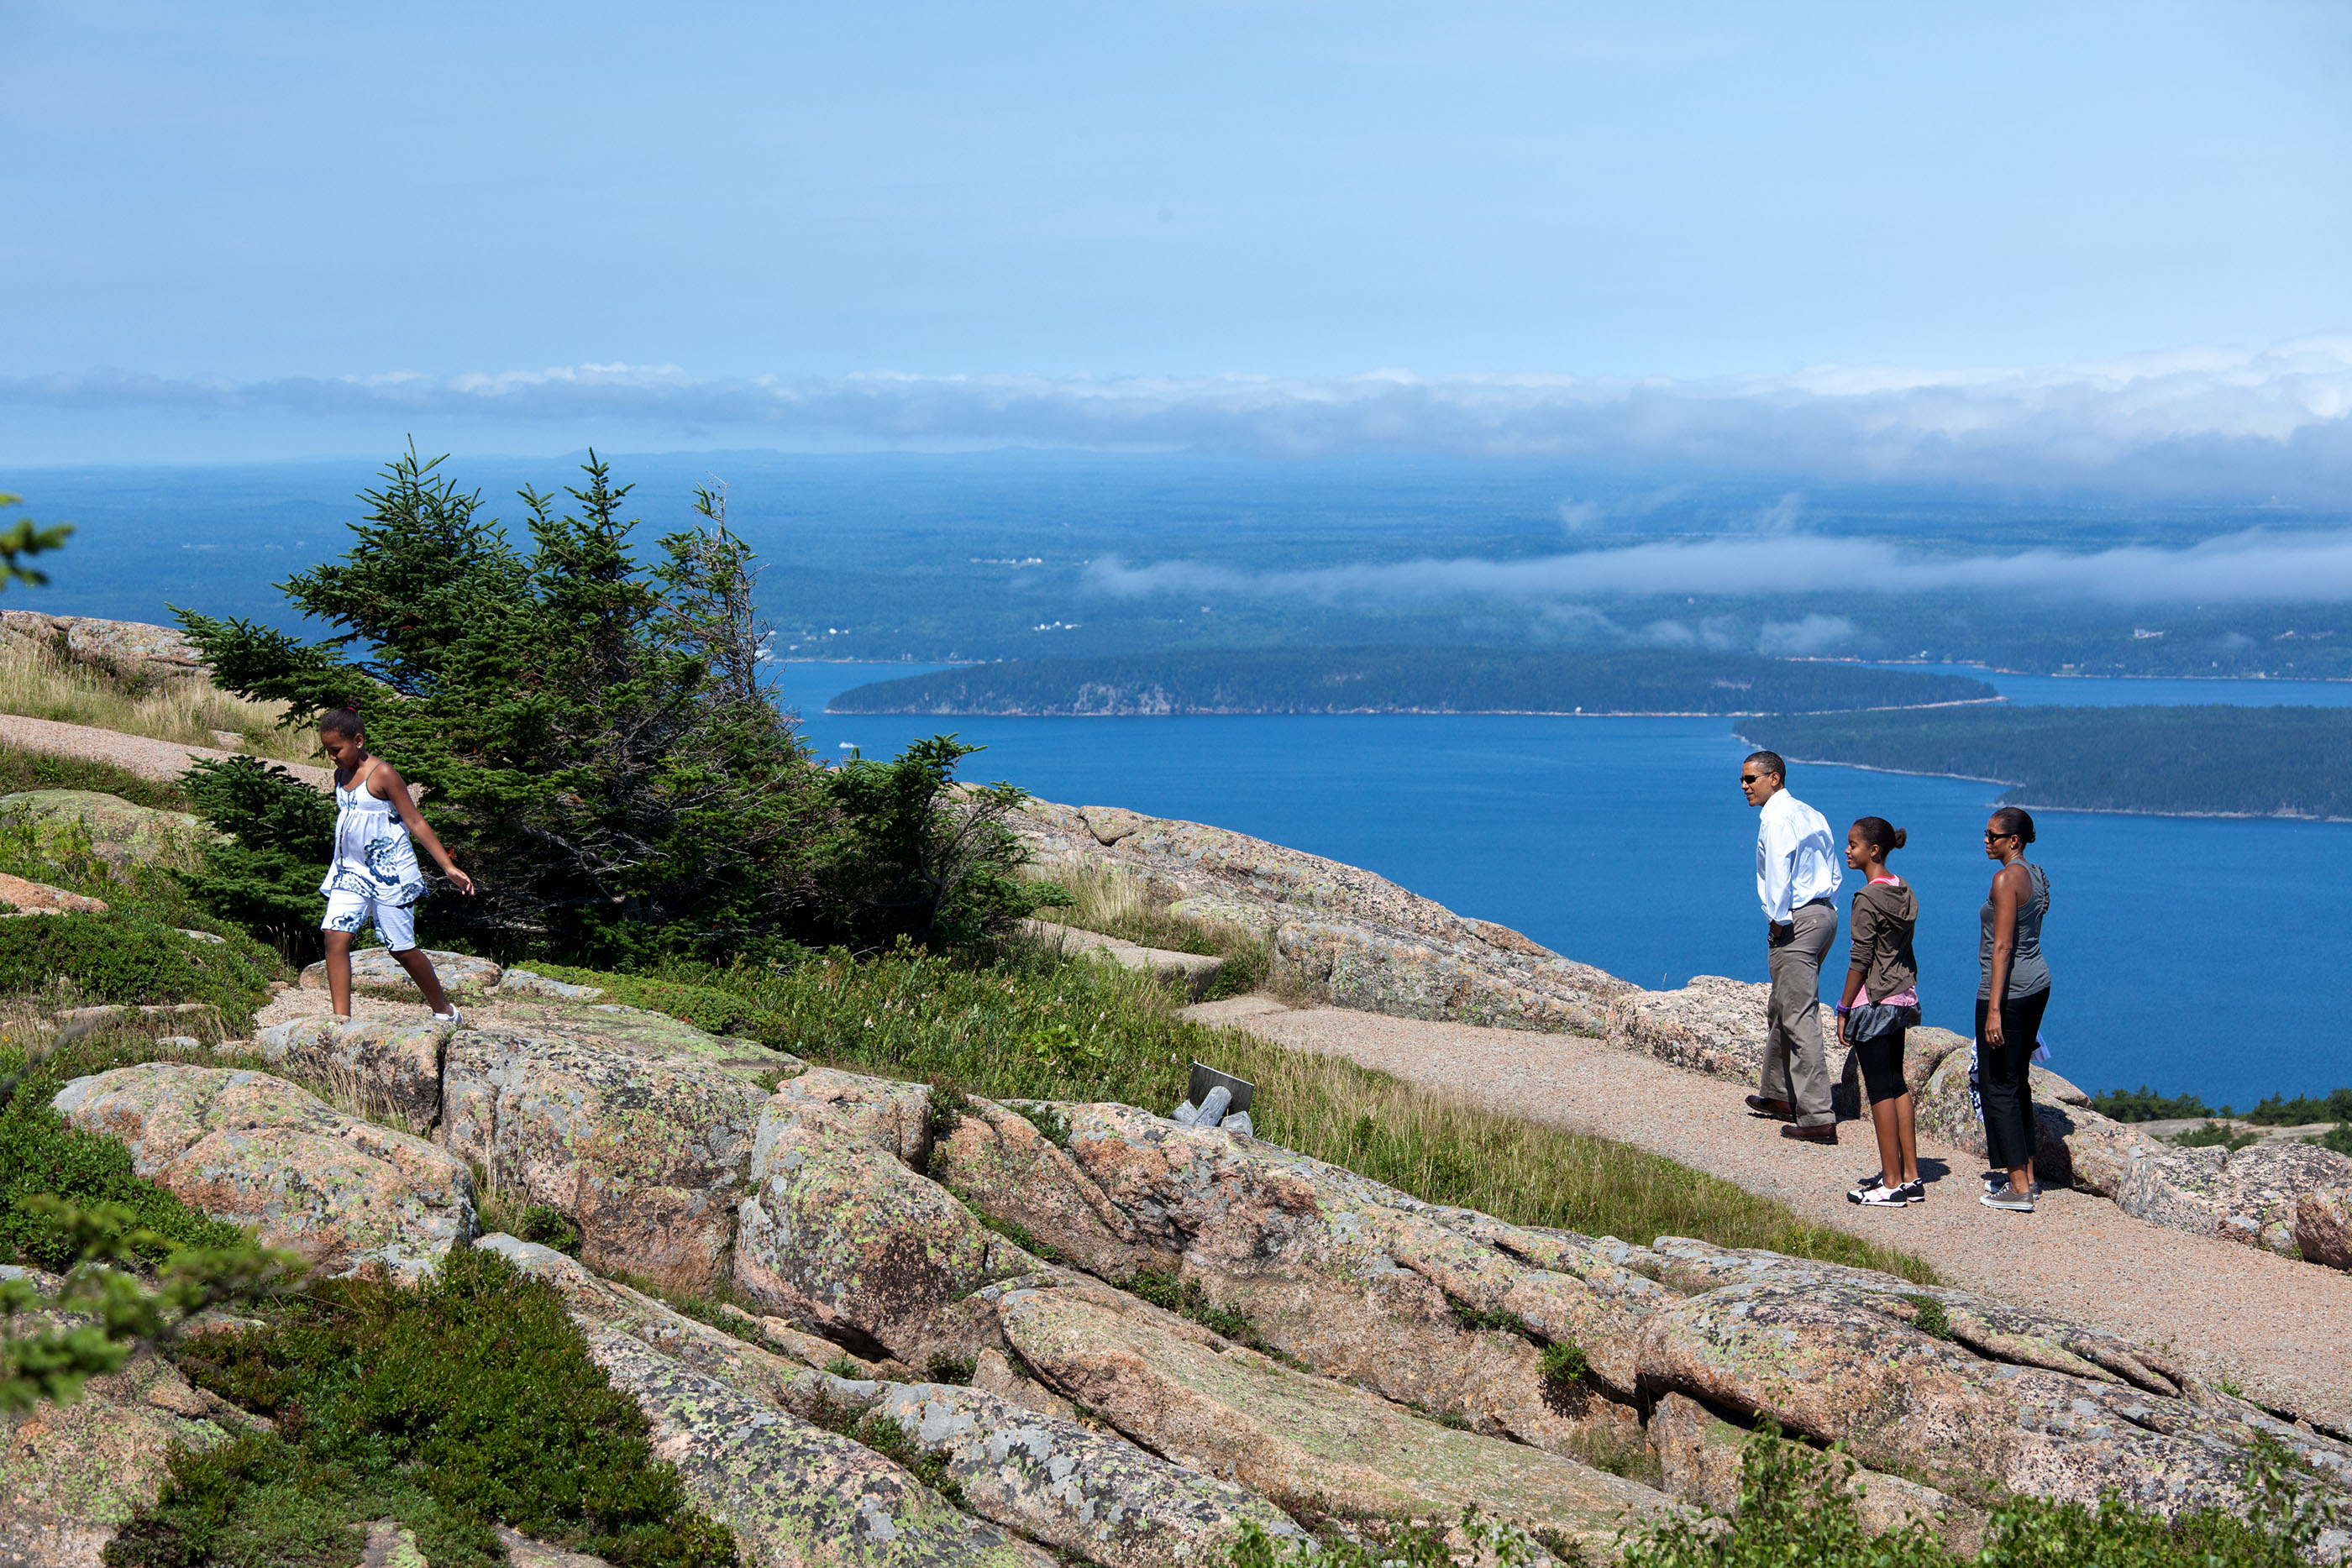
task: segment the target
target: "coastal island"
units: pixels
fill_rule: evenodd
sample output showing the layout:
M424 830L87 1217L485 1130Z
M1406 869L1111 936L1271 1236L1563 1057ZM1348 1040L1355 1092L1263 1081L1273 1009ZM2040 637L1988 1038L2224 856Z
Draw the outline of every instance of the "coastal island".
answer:
M827 706L832 713L1084 716L1235 714L1503 713L1567 715L1724 715L1838 712L1998 702L1994 687L1970 677L1696 651L1527 652L1486 648L1372 647L1240 649L994 663L872 684L841 694Z
M2268 816L2352 821L2352 709L2234 706L2029 707L1993 705L1905 713L1776 716L1743 721L1737 731L1748 743L1798 759L1910 773L1964 777L2011 785L2001 801L2070 810L2178 815Z

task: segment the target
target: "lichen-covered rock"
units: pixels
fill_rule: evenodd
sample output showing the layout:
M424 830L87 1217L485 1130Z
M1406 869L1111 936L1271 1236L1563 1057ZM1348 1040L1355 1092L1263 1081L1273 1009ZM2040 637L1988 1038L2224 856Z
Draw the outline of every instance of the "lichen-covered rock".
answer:
M102 666L126 676L168 677L194 674L205 668L200 653L182 630L147 623L78 616L55 616L33 611L10 610L0 612L0 644L61 655L75 662Z
M1110 869L1142 881L1154 897L1181 902L1187 913L1268 935L1284 960L1341 1004L1391 1013L1526 1029L1598 1034L1608 1001L1632 988L1600 970L1563 958L1516 934L1472 921L1368 872L1221 829L1094 806L1080 810L1033 800L1009 821L1040 865Z
M1255 1491L1291 1511L1394 1518L1455 1515L1465 1504L1528 1531L1553 1530L1595 1551L1605 1549L1621 1529L1669 1510L1669 1500L1649 1489L1540 1449L1440 1426L1348 1385L1296 1370L1132 1299L1078 1290L1002 1287L991 1290L1006 1337L1040 1378L1161 1455Z
M2117 1205L2137 1218L2195 1234L2217 1236L2291 1256L2309 1254L2299 1243L2303 1197L2341 1188L2352 1182L2352 1159L2312 1145L2263 1142L2234 1152L2217 1145L2172 1151L2139 1160L2116 1193ZM2312 1228L2325 1251L2328 1245L2325 1230L2317 1224Z
M2074 1124L2066 1141L2075 1186L2111 1200L2118 1196L2141 1160L2163 1156L2169 1149L2127 1124L2121 1124L2086 1108L2070 1108L2069 1116Z
M582 1231L583 1261L600 1270L642 1275L671 1288L704 1291L721 1279L761 1099L757 1088L717 1067L684 1058L645 1056L589 1040L466 1028L452 1036L446 1051L440 1140L456 1156L482 1165L497 1186L562 1211Z
M520 1032L561 1036L591 1041L649 1059L684 1058L747 1080L797 1073L806 1066L798 1058L740 1037L713 1035L683 1019L654 1010L614 1004L539 998L526 992L501 1006L502 1027Z
M502 993L527 994L586 1003L601 1002L605 993L602 988L562 982L527 969L509 968L502 973L496 988Z
M920 1137L908 1124L922 1087L814 1069L782 1085L760 1111L747 1195L740 1201L734 1259L734 1283L764 1310L820 1327L824 1333L919 1365L953 1334L950 1308L982 1284L1033 1264L1024 1252L984 1229L963 1203L911 1167L902 1152Z
M263 1245L297 1251L320 1272L337 1276L378 1268L402 1276L432 1267L453 1245L463 1245L478 1232L470 1176L461 1162L430 1143L333 1111L308 1091L263 1072L157 1063L124 1068L69 1082L54 1097L51 1107L77 1127L114 1136L129 1147L136 1172L208 1214L255 1227Z
M352 1104L364 1115L428 1134L441 1116L441 1056L452 1026L430 1019L404 1023L376 1019L344 1019L312 1016L259 1030L252 1041L255 1054L288 1076L312 1083Z
M1527 1232L1466 1211L1440 1209L1339 1167L1221 1130L1187 1128L1123 1105L1065 1106L1073 1160L1152 1248L1181 1256L1181 1280L1213 1307L1241 1313L1262 1342L1321 1373L1359 1383L1381 1396L1559 1453L1636 1440L1632 1402L1641 1315L1666 1299L1666 1292L1564 1233ZM1534 1338L1574 1343L1586 1353L1591 1383L1619 1400L1590 1399L1544 1382Z
M1825 1442L1841 1441L1969 1503L1987 1504L2006 1491L2090 1502L2110 1491L2162 1512L2209 1504L2239 1508L2242 1469L2256 1435L2278 1436L2309 1466L2305 1486L2345 1497L2352 1448L2267 1419L2236 1401L2180 1397L2153 1390L2029 1334L2008 1336L2032 1361L1990 1359L1979 1350L2001 1344L1999 1322L1962 1321L1980 1297L1838 1282L1818 1275L1811 1283L1736 1283L1688 1297L1650 1316L1640 1364L1645 1387L1681 1394ZM2154 1375L2145 1354L2120 1358L2149 1382L2172 1383ZM1948 1326L1923 1313L1922 1301L1949 1301Z
M864 1568L1050 1568L1050 1555L954 1507L873 1450L758 1400L655 1351L632 1334L606 1328L588 1333L590 1353L615 1387L632 1396L647 1416L656 1457L677 1466L687 1490L698 1506L735 1532L747 1568L816 1568L820 1565L857 1564Z
M354 949L351 956L354 993L414 1000L421 995L415 984L396 957L385 947ZM424 951L446 995L458 998L480 995L498 988L503 970L495 961L477 956L436 950ZM306 989L321 990L328 988L324 961L307 966L300 977L300 985Z
M93 852L119 875L126 874L131 866L188 852L214 836L194 815L136 805L113 795L87 790L43 789L0 795L0 821L26 822L46 852L78 827L89 835Z
M13 875L0 873L0 903L11 906L16 914L33 914L104 913L109 906L103 901Z
M2304 1260L2333 1268L2352 1270L2352 1186L2334 1186L2305 1191L2297 1199L2294 1237Z
M976 1387L929 1384L889 1386L873 1412L896 1426L918 1450L940 1457L971 1510L1042 1542L1117 1568L1160 1568L1191 1563L1210 1568L1223 1562L1248 1521L1277 1541L1305 1540L1305 1533L1282 1511L1240 1487L1161 1458L1121 1438L1032 1413Z
M1642 1052L1686 1070L1748 1082L1757 1082L1763 1062L1769 985L1701 974L1675 991L1632 991L1610 1003L1603 1038L1612 1045ZM1836 1061L1843 1051L1834 1039L1833 1015L1826 1014L1822 1032L1830 1060Z
M101 1550L137 1509L155 1501L173 1444L201 1451L224 1440L226 1435L207 1415L208 1401L153 1352L142 1350L114 1374L89 1380L79 1402L65 1406L43 1403L23 1411L0 1412L0 1563L9 1568L100 1568ZM28 1332L21 1319L15 1330Z
M1105 1279L1124 1279L1140 1269L1171 1269L1180 1254L1162 1231L1150 1240L1070 1155L1042 1134L1035 1124L1015 1110L976 1100L946 1137L934 1146L929 1164L930 1176L995 1220L1018 1227L1079 1268Z

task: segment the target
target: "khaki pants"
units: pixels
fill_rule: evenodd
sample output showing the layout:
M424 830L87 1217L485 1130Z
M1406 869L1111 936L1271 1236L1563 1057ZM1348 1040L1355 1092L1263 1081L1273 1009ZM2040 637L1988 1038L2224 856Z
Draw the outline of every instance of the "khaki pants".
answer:
M1838 917L1833 905L1813 903L1792 911L1793 931L1787 939L1770 938L1768 952L1770 988L1760 1092L1763 1097L1788 1103L1800 1127L1835 1124L1820 1013L1820 968L1837 935Z

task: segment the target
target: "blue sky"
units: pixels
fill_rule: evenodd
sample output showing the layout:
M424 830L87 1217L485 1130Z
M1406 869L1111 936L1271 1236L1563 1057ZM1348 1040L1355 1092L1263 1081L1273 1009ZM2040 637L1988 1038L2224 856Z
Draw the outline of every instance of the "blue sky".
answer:
M0 462L381 450L388 428L469 449L562 451L584 443L982 445L1024 441L1329 449L1333 441L1505 451L1560 408L1647 389L1682 409L1833 407L1843 465L1893 395L1917 426L1920 387L1940 388L1929 434L2043 427L2090 400L2087 428L2119 440L2340 441L2352 386L2352 15L2346 5L188 5L0 3ZM1331 408L1374 413L1331 436Z

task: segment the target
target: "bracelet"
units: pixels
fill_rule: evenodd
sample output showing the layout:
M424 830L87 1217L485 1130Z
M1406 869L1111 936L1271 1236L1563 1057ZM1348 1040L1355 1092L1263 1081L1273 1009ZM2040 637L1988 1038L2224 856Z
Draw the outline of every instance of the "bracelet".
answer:
M1851 1005L1845 1004L1840 1004L1835 1007L1835 1011L1842 1016L1848 1015L1853 1010Z

